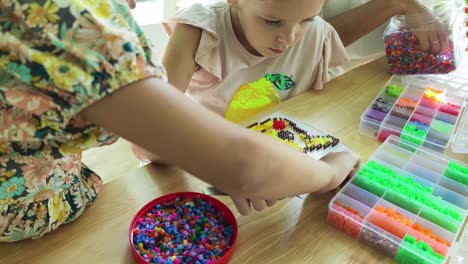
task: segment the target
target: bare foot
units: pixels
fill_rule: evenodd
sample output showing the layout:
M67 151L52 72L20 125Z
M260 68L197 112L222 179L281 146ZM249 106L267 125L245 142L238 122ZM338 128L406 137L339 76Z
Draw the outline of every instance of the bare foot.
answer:
M134 144L132 144L132 150L136 158L142 162L153 163L159 165L168 165L168 163L160 158L159 156L148 151Z

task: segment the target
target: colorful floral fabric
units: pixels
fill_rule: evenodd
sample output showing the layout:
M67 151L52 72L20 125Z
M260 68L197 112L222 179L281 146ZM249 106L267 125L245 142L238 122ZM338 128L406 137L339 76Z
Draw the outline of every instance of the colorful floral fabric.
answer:
M104 129L80 119L78 115L85 108L127 84L152 76L163 77L164 71L155 61L150 44L132 17L125 0L47 0L31 1L1 0L0 5L0 241L14 241L30 238L37 238L78 217L87 205L93 202L102 184L101 179L81 162L81 151L91 147L112 143L117 138Z

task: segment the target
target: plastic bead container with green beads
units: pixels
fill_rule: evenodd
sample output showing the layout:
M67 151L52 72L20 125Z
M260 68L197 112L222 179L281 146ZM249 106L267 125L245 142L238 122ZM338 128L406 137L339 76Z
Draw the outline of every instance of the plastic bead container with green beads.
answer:
M468 165L452 159L426 148L391 135L385 141L349 182L339 191L329 204L328 222L342 231L363 243L378 250L385 255L394 259L399 263L409 264L428 263L455 263L462 258L460 251L468 247L468 234L466 228L468 209Z
M360 129L361 133L376 138L380 141L384 141L391 134L413 143L443 153L448 147L451 141L456 138L452 145L452 151L468 153L468 117L462 117L466 105L465 100L468 93L468 79L456 74L445 76L393 76L361 116Z

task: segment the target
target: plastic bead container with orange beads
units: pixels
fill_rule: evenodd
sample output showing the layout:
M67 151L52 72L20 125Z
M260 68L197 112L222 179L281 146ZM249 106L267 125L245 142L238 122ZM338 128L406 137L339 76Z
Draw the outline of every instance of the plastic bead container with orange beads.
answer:
M329 204L328 222L350 236L394 259L401 263L446 263L451 259L461 256L457 249L466 248L467 242L463 235L466 228L468 209L468 165L407 141L403 140L392 135L385 141L369 160L358 172L338 193Z

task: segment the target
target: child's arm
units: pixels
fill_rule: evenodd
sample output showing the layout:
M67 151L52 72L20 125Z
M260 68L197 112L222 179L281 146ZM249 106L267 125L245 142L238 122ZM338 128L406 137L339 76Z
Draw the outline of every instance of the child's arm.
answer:
M431 15L429 11L420 0L372 0L364 4L334 17L327 19L329 23L333 26L338 33L345 46L352 44L355 41L364 36L383 24L394 15L410 15L412 19L409 23L416 26L427 24L427 16ZM447 37L443 33L432 30L417 31L416 34L421 50L430 50L437 52L448 47ZM428 24L427 28L432 28Z
M273 200L300 194L335 188L342 182L358 161L357 155L346 153L336 154L335 159L327 161L317 161L280 142L263 134L245 129L226 121L221 117L197 104L162 80L151 78L129 85L84 110L82 114L84 118L144 147L150 151L160 154L171 163L179 165L190 173L228 193L250 199Z
M169 83L171 84L183 92L185 92L194 72L195 66L195 55L200 41L202 30L199 28L184 24L177 24L172 33L164 53L163 64L166 69Z
M344 45L347 46L369 33L383 24L394 15L402 14L406 13L407 7L403 2L414 1L412 0L371 0L371 1L331 18L326 19L335 29L339 35Z

